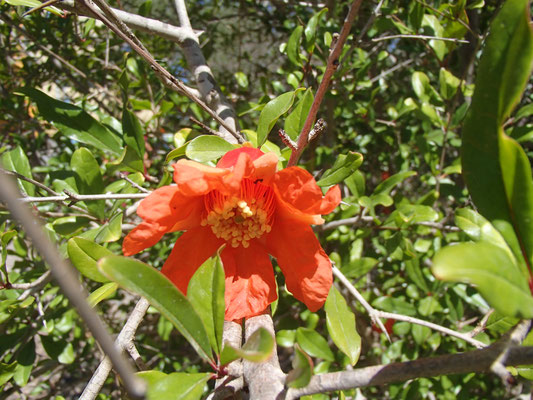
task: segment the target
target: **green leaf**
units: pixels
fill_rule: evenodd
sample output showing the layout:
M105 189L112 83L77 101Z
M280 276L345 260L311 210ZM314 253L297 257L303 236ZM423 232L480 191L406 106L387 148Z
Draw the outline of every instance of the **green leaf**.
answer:
M87 301L91 307L95 307L99 303L104 300L114 295L118 287L117 283L113 282L109 282L104 284L90 294Z
M94 146L99 149L103 149L108 150L118 155L122 149L121 140L113 133L89 114L82 109L74 105L57 100L36 89L30 87L26 87L18 90L18 92L23 93L35 101L43 118L48 121L53 123L61 132L71 139L86 144Z
M133 149L140 160L143 160L145 149L144 133L142 128L135 114L130 111L125 107L124 108L122 118L123 139L126 145Z
M4 0L9 4L15 6L22 6L34 8L35 7L40 6L43 4L38 0ZM64 16L62 10L57 8L57 7L52 6L50 7L45 7L44 9L54 14L62 17Z
M0 363L0 387L6 383L12 378L15 373L17 365L16 361L11 363L9 364L4 363Z
M313 52L315 44L317 28L318 24L323 16L328 10L327 8L323 8L313 15L308 22L305 28L304 33L305 35L306 49L309 53Z
M291 34L287 43L286 51L289 59L292 63L298 67L302 65L301 57L299 52L300 46L303 30L303 26L298 25Z
M226 365L239 358L243 358L249 361L256 362L262 362L267 360L272 354L275 342L273 337L266 329L261 327L252 334L242 348L238 349L226 344L223 349L220 356L220 365Z
M106 242L113 242L119 240L122 235L122 223L123 213L121 212L116 214L104 225L100 228L94 240L99 243Z
M404 171L406 172L401 172L393 175L388 178L379 184L374 190L373 195L384 194L389 194L392 189L397 185L409 177L416 175L416 172L412 171Z
M73 363L75 359L75 355L73 345L65 340L57 340L51 336L40 336L41 342L47 354L53 359L58 361L62 364L69 364Z
M77 233L87 226L90 220L89 218L83 217L77 217L69 216L55 219L52 224L54 231L59 234L66 236L71 235Z
M147 392L147 396L148 400L197 400L201 399L206 382L214 375L211 373L182 373L174 372L163 377L158 374L150 376L146 375L140 375L148 381L149 385Z
M455 94L461 83L461 80L444 68L441 68L439 74L439 85L440 93L443 98L447 100L451 99Z
M502 125L517 103L529 77L533 60L533 35L529 20L529 2L525 0L508 0L491 24L490 31L479 65L471 107L464 124L462 146L462 168L464 177L473 200L481 214L491 221L502 234L508 243L514 239L508 237L504 231L510 232L514 231L523 248L514 256L520 258L524 252L529 263L533 263L533 191L533 187L530 163L522 148L504 133ZM513 228L508 229L504 224Z
M293 111L289 114L285 120L284 127L285 132L291 139L295 140L298 136L302 130L306 119L308 115L313 102L314 98L311 88L308 88L304 93L302 97L295 107Z
M81 147L74 152L71 158L70 164L72 169L76 174L76 185L80 194L99 194L103 192L104 186L102 177L99 166L91 152L87 148ZM105 200L87 201L87 206L88 210L100 219L103 219L105 214Z
M501 314L512 317L533 318L533 301L528 284L517 266L505 251L498 247L486 242L477 243L463 243L441 249L433 259L432 271L437 278L448 281L465 282L476 285L478 290L486 301Z
M203 135L197 137L190 141L185 150L186 156L192 160L203 162L211 161L219 158L229 151L235 149L235 147L220 137L207 135Z
M224 297L225 283L225 276L219 255L209 259L201 266L198 269L190 280L187 292L187 297L202 320L208 334L210 343L216 354L220 354L222 347L222 337L224 321L225 305Z
M109 282L108 278L101 274L97 267L97 261L102 258L113 254L112 252L90 240L85 239L80 237L76 237L69 240L67 244L67 252L72 263L79 271L84 276L95 281L104 283Z
M209 362L213 361L209 339L201 319L185 296L180 292L172 282L157 270L146 264L130 258L119 256L108 256L98 261L98 268L102 273L123 287L144 297L176 327L203 359Z
M332 285L324 307L326 314L326 322L328 331L334 343L342 352L348 356L351 366L355 365L359 357L361 349L361 339L356 329L356 322L354 313L350 309L341 293Z
M286 386L293 388L300 388L304 387L308 385L311 379L313 372L313 363L311 359L301 348L298 344L295 344L294 349L294 357L292 363L293 370L288 373L286 380Z
M13 378L15 382L18 386L22 387L26 385L33 369L34 364L36 357L35 346L35 342L33 338L22 347L18 355L17 360L17 366Z
M359 168L363 161L363 157L362 154L350 151L347 155L340 154L331 168L326 171L321 179L317 183L318 186L330 186L341 182L345 179L350 176Z
M299 327L296 332L296 338L297 342L306 353L314 357L321 358L328 361L334 361L335 359L334 355L329 346L327 342L319 333L314 330L307 328L303 328Z
M265 106L261 112L259 119L257 133L257 141L258 147L262 146L271 130L279 118L290 109L294 101L296 93L303 89L298 89L295 91L291 91L283 94L269 101Z
M2 155L2 164L5 169L11 171L16 172L28 178L32 179L31 167L28 159L26 155L20 146L16 146L13 150L6 152ZM27 194L29 196L35 196L35 186L29 182L17 179L18 186L23 194Z

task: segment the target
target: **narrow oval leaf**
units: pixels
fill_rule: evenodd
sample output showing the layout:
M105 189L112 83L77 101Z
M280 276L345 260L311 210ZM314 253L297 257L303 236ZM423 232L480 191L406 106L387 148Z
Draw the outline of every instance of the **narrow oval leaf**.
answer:
M147 380L149 384L147 395L148 400L199 400L202 396L206 382L214 375L210 373L179 373L175 372L165 376L157 375L140 376Z
M203 135L197 137L191 141L190 141L185 150L186 156L192 160L203 162L211 161L219 158L229 151L234 149L234 146L223 139L216 136Z
M293 370L288 373L286 380L286 386L293 388L300 388L304 387L308 385L311 379L313 372L313 363L311 359L301 348L298 344L295 344L294 349L294 357L292 363Z
M286 49L288 58L293 64L300 67L302 63L299 50L303 31L304 27L300 25L295 28L291 34L287 43L287 47Z
M13 150L6 152L2 155L2 164L5 169L11 171L16 172L28 178L32 179L31 167L28 159L26 155L20 146L16 146ZM23 194L26 194L30 196L35 196L35 186L29 182L17 179L18 184Z
M138 158L142 160L145 152L145 148L144 133L142 127L137 118L135 114L130 111L125 107L123 111L122 119L123 139L126 145L133 149L138 157Z
M363 161L363 157L362 154L354 152L350 152L346 155L339 155L333 166L325 172L323 176L317 183L317 185L322 186L330 186L338 183L342 181L350 176L359 168Z
M298 328L296 332L296 338L297 342L306 353L314 357L321 358L328 361L334 361L335 359L334 355L329 346L326 340L318 333L314 330L307 328Z
M122 234L122 223L123 213L121 212L116 214L104 225L100 229L95 238L95 241L100 243L105 242L113 242L119 240Z
M99 166L91 152L86 148L83 147L76 150L72 155L70 163L72 169L76 174L76 184L80 194L89 194L102 193L104 188L103 178L102 177ZM100 219L104 219L105 205L105 200L100 200L96 201L89 201L86 203L89 210Z
M388 178L379 184L374 191L372 195L385 194L389 194L393 187L394 187L409 177L416 175L416 171L404 171L406 172L401 172L393 175Z
M514 255L519 259L525 253L530 264L533 260L533 190L530 162L521 147L504 133L502 125L518 101L529 77L533 61L533 35L529 19L529 2L525 0L508 0L491 24L490 31L479 65L471 107L464 124L462 135L462 168L464 177L473 200L481 214L491 221L505 221L513 227L523 249Z
M270 358L274 349L275 340L265 328L258 328L249 338L242 348L238 349L226 344L223 349L220 358L220 365L226 365L239 358L243 358L249 361L256 362L263 362Z
M304 31L306 44L306 50L311 53L314 49L317 27L322 17L328 10L327 8L322 8L321 10L314 14L308 22L306 26Z
M108 256L98 262L98 267L102 273L123 287L144 297L176 327L203 359L209 362L213 362L209 340L201 319L185 296L175 287L173 283L156 269L146 264L130 258L119 256Z
M216 354L220 354L222 346L222 337L224 321L225 303L224 299L225 283L225 274L218 254L216 257L208 259L202 266L201 265L190 280L187 292L187 297L202 320L206 329L212 347Z
M104 300L114 295L118 287L117 283L113 282L109 282L104 284L100 287L92 292L88 297L87 301L91 307L95 307L99 303Z
M294 101L295 95L298 91L303 89L298 89L298 90L285 93L269 101L265 106L261 112L259 119L257 133L257 141L258 147L262 146L271 130L279 118L290 109Z
M108 150L118 155L122 149L121 140L111 131L85 111L77 106L57 100L36 89L28 87L17 90L29 97L36 102L40 113L44 119L52 123L64 134L71 139L94 146L99 149L103 149Z
M284 127L285 133L293 140L297 138L303 128L313 102L314 98L311 88L308 88L305 92L300 100L295 107L293 111L289 114L285 120Z
M99 282L109 282L108 278L101 274L97 267L97 261L104 257L113 255L113 253L104 247L94 243L94 241L85 239L80 237L76 237L69 240L67 244L67 252L72 263L82 275L92 280Z
M352 366L356 363L359 357L361 349L361 339L356 329L356 322L354 313L350 309L341 293L333 285L330 290L329 294L325 303L326 321L328 331L334 343L343 353L347 355Z
M456 281L474 284L485 300L495 309L502 314L512 317L533 318L533 298L527 283L517 266L504 250L489 243L483 242L477 243L463 243L447 247L439 251L434 258L432 268L433 273L437 278L448 281Z

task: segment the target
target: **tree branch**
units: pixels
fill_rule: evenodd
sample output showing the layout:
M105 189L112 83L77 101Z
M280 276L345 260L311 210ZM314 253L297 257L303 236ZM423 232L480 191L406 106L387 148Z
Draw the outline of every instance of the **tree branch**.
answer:
M432 377L441 375L489 372L492 364L505 346L499 342L487 348L464 353L447 355L429 358L424 358L413 361L394 363L387 365L380 365L346 371L316 375L311 380L309 385L300 389L289 389L285 400L293 400L305 395L351 389L360 387L382 385L425 377ZM526 347L513 345L509 347L505 365L510 366L533 364L533 347Z

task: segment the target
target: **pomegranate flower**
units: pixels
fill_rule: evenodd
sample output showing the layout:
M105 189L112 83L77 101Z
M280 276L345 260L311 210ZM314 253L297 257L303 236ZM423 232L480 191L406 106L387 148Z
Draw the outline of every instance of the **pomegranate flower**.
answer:
M178 239L161 271L185 294L190 280L196 270L224 244L221 257L225 272L225 320L235 320L260 314L277 298L276 282L269 255L275 257L285 277L287 289L313 312L324 304L332 283L331 263L309 225L324 223L321 215L330 213L340 203L340 189L335 185L324 196L310 173L298 167L291 167L276 171L278 159L274 153L264 153L257 148L244 147L227 152L214 168L188 160L180 160L174 166L174 180L177 185L158 188L140 203L137 213L144 220L125 237L122 250L127 257L157 243L166 232L185 231Z

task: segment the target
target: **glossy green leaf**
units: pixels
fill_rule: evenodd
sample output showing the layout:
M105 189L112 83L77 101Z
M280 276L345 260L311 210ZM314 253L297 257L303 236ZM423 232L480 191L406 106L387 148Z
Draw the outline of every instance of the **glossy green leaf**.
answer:
M182 373L174 372L163 377L159 374L150 376L146 375L141 377L146 380L149 384L147 392L147 400L199 400L203 394L205 385L210 378L214 375L211 373Z
M28 159L26 155L20 146L16 146L13 150L3 153L1 159L3 167L7 170L13 171L18 173L28 178L32 179L31 167L29 163ZM35 196L35 186L29 182L17 179L18 186L23 194L27 194L29 196Z
M350 152L345 155L342 154L338 156L333 166L325 172L323 176L317 183L317 185L322 186L330 186L341 182L345 179L350 176L359 168L363 161L363 156L359 153L354 152Z
M83 276L95 281L104 283L109 282L108 278L101 274L97 267L97 261L102 258L113 254L112 252L90 240L85 239L80 237L76 237L69 240L67 244L67 252L72 263Z
M222 347L222 337L224 321L225 305L224 297L225 281L225 275L219 255L209 259L201 265L190 280L187 292L187 297L202 320L208 334L210 343L216 354L220 354Z
M88 225L91 219L84 217L77 217L69 216L55 219L52 223L53 228L56 233L66 236L75 234Z
M512 317L533 318L533 299L528 284L519 269L507 253L499 247L485 242L463 243L441 249L433 259L432 270L437 278L448 281L468 282L475 285L485 300L501 314Z
M453 75L453 74L444 68L441 68L439 72L439 87L440 93L443 98L447 100L451 99L456 93L461 83L461 80Z
M304 387L308 385L311 379L313 372L313 363L311 359L301 348L298 344L295 344L294 349L294 356L292 361L292 365L293 369L287 375L286 381L286 385L291 388L300 388Z
M302 63L300 53L300 45L304 28L300 25L298 25L291 34L287 43L286 51L289 59L293 64L299 67Z
M17 366L13 378L16 384L22 387L26 385L28 381L34 366L36 357L35 342L33 337L29 342L23 345L17 357Z
M133 149L138 157L138 158L142 160L145 152L145 147L144 134L143 129L137 118L135 114L130 111L126 108L123 109L122 119L123 139L126 145Z
M206 361L213 362L209 339L201 319L185 296L180 292L172 282L157 270L146 264L130 258L118 256L109 256L102 259L98 262L98 269L110 279L116 282L121 286L144 297L170 321L189 342L200 356Z
M313 102L314 98L311 88L308 88L304 93L300 100L285 120L284 127L285 132L291 139L295 140L298 136L302 130L306 119L308 115Z
M199 162L205 162L215 160L219 158L229 151L235 149L235 147L220 137L207 135L197 137L191 141L190 141L185 150L186 157Z
M87 299L87 301L91 307L95 307L99 303L104 300L114 295L118 287L117 283L113 282L109 282L104 284L92 292Z
M500 228L505 224L511 227L520 242L529 262L533 261L533 190L530 161L521 147L504 133L502 127L503 123L519 100L530 73L533 60L533 35L529 20L529 2L525 0L508 0L492 23L483 53L479 65L471 107L463 127L462 156L462 168L464 177L473 200L481 214L493 222L499 221L497 228L508 242L513 239L508 237ZM514 254L517 258L521 257L522 251Z
M373 195L384 194L389 194L392 189L397 185L409 177L416 175L416 172L412 171L404 171L406 172L401 172L393 175L388 178L379 184L374 190Z
M294 101L296 93L301 89L285 93L269 101L265 106L261 112L259 119L257 133L257 143L259 147L265 142L269 133L279 118L290 109Z
M73 153L70 164L72 169L76 174L76 182L77 188L80 194L95 194L102 193L104 188L103 180L99 166L91 152L87 148L81 147ZM100 219L104 219L105 207L105 200L99 200L95 201L90 201L86 202L88 210Z
M355 315L348 306L344 298L334 285L332 285L324 307L326 314L326 322L328 331L334 343L342 352L348 356L351 366L355 365L359 357L361 349L361 339L356 329L356 324Z
M35 7L41 6L43 4L38 0L4 0L9 4L15 6L22 6L34 8ZM50 7L45 7L44 9L56 15L64 17L63 12L63 11L54 6L48 6Z
M271 356L274 349L275 341L271 334L266 329L261 327L253 333L242 347L243 348L238 349L226 344L225 345L220 356L220 365L226 365L239 358L243 358L249 361L256 362L262 362L267 360Z
M297 342L306 353L314 357L321 358L330 361L334 361L335 359L334 355L329 346L326 340L319 333L314 330L307 328L303 328L299 327L296 332L296 338Z
M122 235L122 223L123 213L121 212L114 215L106 224L101 227L96 236L95 241L99 243L112 242L119 240Z
M296 330L285 330L284 329L276 331L276 342L279 346L284 347L290 347L294 346L295 342Z
M308 22L304 30L306 46L306 50L310 53L313 52L316 38L317 27L320 21L323 16L328 10L327 8L323 8L313 15Z
M53 123L61 132L71 139L82 143L91 145L99 149L109 150L117 155L121 153L122 147L120 138L82 109L74 105L57 100L36 89L30 87L26 87L18 90L18 92L23 93L35 101L43 118L48 121Z

